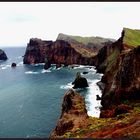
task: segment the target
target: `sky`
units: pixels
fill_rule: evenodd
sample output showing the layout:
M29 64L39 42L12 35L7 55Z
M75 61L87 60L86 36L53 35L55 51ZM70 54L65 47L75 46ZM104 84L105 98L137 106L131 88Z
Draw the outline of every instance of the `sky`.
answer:
M30 38L39 38L43 40L56 40L59 33L62 33L70 35L89 36L101 36L101 37L117 39L121 36L121 32L124 27L135 29L140 29L140 15L139 17L140 9L140 2L0 2L0 47L12 46L16 46L18 47L22 46L26 46Z

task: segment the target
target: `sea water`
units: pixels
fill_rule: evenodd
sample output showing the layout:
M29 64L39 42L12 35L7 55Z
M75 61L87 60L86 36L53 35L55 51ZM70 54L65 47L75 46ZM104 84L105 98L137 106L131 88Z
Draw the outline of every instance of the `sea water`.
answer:
M80 72L82 76L88 79L89 87L85 89L81 89L75 90L85 97L86 107L89 115L95 117L99 117L100 111L100 101L96 101L96 95L101 96L101 92L99 88L96 83L100 80L102 75L97 73L94 67L88 66L77 65L73 68L69 66L70 67L62 67L57 70L54 64L50 69L46 70L42 69L44 64L28 65L23 64L23 57L22 57L25 53L25 47L21 48L2 48L6 53L8 57L8 61L0 61L0 138L25 138L29 137L34 138L41 138L48 137L51 132L55 127L58 119L59 119L61 112L61 107L64 94L68 89L72 88L72 83L74 80L77 72ZM13 62L17 63L17 67L11 69L11 65ZM82 74L84 71L89 72L86 74Z

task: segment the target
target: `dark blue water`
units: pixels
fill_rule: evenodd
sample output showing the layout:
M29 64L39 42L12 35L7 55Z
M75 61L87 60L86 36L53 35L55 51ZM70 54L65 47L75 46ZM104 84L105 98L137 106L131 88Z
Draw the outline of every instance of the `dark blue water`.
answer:
M88 80L90 87L85 90L79 90L80 94L85 97L87 107L89 115L96 116L98 117L100 111L96 108L100 106L100 102L95 100L96 94L100 94L100 90L96 85L96 81L100 81L101 75L95 73L95 68L89 68L80 66L73 69L69 67L65 68L55 69L55 66L46 71L43 69L43 65L23 65L22 60L23 62L23 56L25 52L25 48L3 48L7 55L9 59L4 62L0 62L0 137L3 138L30 137L34 138L38 137L48 137L51 131L54 129L61 112L61 107L63 96L66 91L67 90L72 87L71 84L75 77L77 71L81 72L86 71L90 72L86 75L84 75ZM11 63L16 62L18 66L15 68L11 68Z

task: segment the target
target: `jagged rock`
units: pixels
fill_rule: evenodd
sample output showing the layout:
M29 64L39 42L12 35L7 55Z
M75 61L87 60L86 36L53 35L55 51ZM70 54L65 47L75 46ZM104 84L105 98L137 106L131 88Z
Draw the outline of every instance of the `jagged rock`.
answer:
M132 107L129 106L125 104L121 104L117 106L116 107L104 110L101 110L100 117L101 118L107 118L116 117L118 115L130 112L131 109L132 111Z
M7 60L8 59L6 53L2 50L0 48L0 60Z
M70 90L66 92L63 100L62 109L62 114L65 112L67 112L71 109L72 105L72 101L71 97L74 96L74 91L72 90Z
M101 97L98 95L96 95L96 100L101 100Z
M108 41L110 42L114 41L111 39L107 39L96 37L92 39L92 37L90 40L85 38L83 36L82 39L84 40L86 39L86 44L81 42L74 41L70 41L65 38L62 37L61 34L59 34L57 40L53 42L54 41L47 41L35 38L31 38L28 44L27 43L27 48L23 60L24 64L28 64L43 63L45 62L45 58L47 55L50 59L51 64L64 64L65 66L73 64L90 65L94 65L94 58L101 47L103 47ZM92 40L92 43L89 41ZM93 46L93 47L90 46L94 45ZM93 43L94 42L96 43Z
M105 84L103 82L99 81L100 82L97 82L98 87L99 85L100 90L102 90L103 91L105 87Z
M72 130L72 129L76 129L86 121L89 117L88 117L86 108L84 98L74 91L75 90L69 89L65 94L63 99L62 106L61 115L54 130L51 132L50 137L51 138L63 138L63 134Z
M56 137L58 135L59 136L63 135L66 131L67 129L67 131L73 128L74 125L72 120L68 121L61 119L63 120L60 119L55 129L56 133Z
M52 41L46 41L39 39L35 38L31 38L28 44L27 45L26 51L24 56L23 63L26 64L32 64L41 63L45 63L46 55L46 50L49 49L52 43Z
M47 58L45 58L45 62L44 69L47 69L51 67L51 63L49 59Z
M11 66L12 67L16 67L16 63L12 63Z
M105 111L111 107L115 108L112 106L116 106L123 103L126 100L136 100L140 99L140 71L140 41L139 37L140 33L140 30L133 30L125 28L124 28L121 36L117 41L112 44L106 46L101 49L96 57L96 61L95 64L98 72L100 72L104 73L104 75L101 80L104 85L105 85L103 89L102 99L101 103Z
M115 113L114 116L116 116L124 113L128 113L130 109L131 111L132 107L127 106L129 105L122 104L116 107L114 113Z
M77 72L76 77L74 81L74 82L71 83L75 86L73 86L74 89L79 88L83 88L88 87L88 83L86 79L87 78L81 77L81 76L80 72Z
M85 71L84 73L83 71L83 74L87 74L89 73Z

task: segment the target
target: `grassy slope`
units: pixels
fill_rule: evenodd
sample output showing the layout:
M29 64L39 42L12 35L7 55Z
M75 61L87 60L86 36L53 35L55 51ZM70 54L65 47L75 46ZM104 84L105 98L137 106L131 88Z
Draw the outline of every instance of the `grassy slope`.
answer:
M113 39L109 39L100 37L85 37L77 36L67 35L60 33L58 36L57 40L60 39L62 39L63 37L64 40L75 41L79 42L85 45L89 44L87 43L100 44L106 42L110 40L115 41Z
M103 45L101 44L110 40L114 41L113 39L109 39L100 37L86 37L76 36L68 35L60 33L57 38L57 40L65 40L71 42L72 45L73 43L72 47L79 53L83 55L82 56L90 58L90 57L94 57L97 53L98 52L94 52L89 49L90 48L84 47L78 47L83 44L84 45L88 45L89 43L93 43L95 45L99 46ZM76 44L78 43L79 45L75 45L76 42Z
M124 33L123 43L129 46L134 47L138 47L136 46L140 45L140 30L135 30L127 28L122 29L124 30L125 34Z
M133 103L135 104L130 103L128 104L134 108L128 113L122 114L121 114L114 118L101 118L89 117L89 118L85 120L85 124L84 126L81 122L81 126L71 130L72 131L67 132L62 136L60 137L65 138L113 138L111 137L118 138L124 137L135 138L140 138L140 134L138 132L140 128L139 124L140 108L140 104L138 103Z

